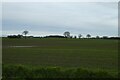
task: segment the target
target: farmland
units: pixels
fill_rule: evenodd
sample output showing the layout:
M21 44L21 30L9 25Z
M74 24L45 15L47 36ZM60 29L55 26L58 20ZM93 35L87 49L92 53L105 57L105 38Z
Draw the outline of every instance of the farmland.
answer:
M66 69L71 68L69 69L83 68L89 70L95 71L100 70L108 72L113 75L117 75L118 61L118 42L117 40L103 39L75 39L49 38L37 38L15 39L3 38L3 55L2 53L3 59L3 65L23 65L29 67L61 67L62 69ZM4 74L4 69L3 71ZM4 68L4 66L2 67Z

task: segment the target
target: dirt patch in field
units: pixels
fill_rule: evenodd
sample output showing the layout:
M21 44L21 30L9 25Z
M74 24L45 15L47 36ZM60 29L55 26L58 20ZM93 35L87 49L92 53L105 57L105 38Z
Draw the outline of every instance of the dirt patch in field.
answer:
M30 47L38 47L36 46L7 46L10 47L21 48L27 47L25 48Z

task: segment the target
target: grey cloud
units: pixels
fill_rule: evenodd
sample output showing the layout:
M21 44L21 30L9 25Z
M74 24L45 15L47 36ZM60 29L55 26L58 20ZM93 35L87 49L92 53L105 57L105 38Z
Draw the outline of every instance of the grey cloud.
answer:
M29 30L33 30L34 34L38 34L34 32L36 31L48 33L60 33L67 30L68 30L74 33L73 34L85 33L87 33L85 34L95 32L92 34L96 35L95 31L98 32L100 33L98 34L102 34L104 33L110 35L116 35L117 23L117 9L115 8L108 8L117 5L117 3L111 4L110 2L109 6L105 7L105 4L109 5L108 4L108 3L101 4L101 3L62 3L4 3L3 6L3 27L4 25L3 31L12 30L16 31L21 30L22 30L26 27L24 26L29 26L27 27ZM109 32L112 31L113 29L113 32ZM107 30L102 30L105 29ZM99 4L101 5L98 5Z

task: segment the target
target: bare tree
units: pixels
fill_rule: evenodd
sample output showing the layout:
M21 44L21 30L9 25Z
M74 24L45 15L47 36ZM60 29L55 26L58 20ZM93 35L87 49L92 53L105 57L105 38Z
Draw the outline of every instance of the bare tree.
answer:
M63 35L68 38L70 38L70 32L66 31L66 33L65 31Z
M82 36L83 35L79 34L78 37L81 38Z
M89 34L87 34L86 37L89 38L92 36Z
M96 36L97 39L101 37L97 36Z
M26 37L26 35L30 32L28 31L25 30L25 32L24 30L22 34L25 35L25 39Z

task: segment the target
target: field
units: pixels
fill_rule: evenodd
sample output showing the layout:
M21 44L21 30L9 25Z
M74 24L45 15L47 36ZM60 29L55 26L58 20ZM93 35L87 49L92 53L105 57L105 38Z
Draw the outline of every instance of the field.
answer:
M14 65L20 65L33 68L36 67L41 67L45 68L46 67L50 68L50 67L54 68L59 67L64 70L69 69L76 69L80 68L93 71L99 71L99 70L107 72L112 75L115 76L117 76L118 62L118 42L117 40L103 39L72 39L46 38L33 38L19 39L15 39L3 38L3 55L2 53L3 59L3 74L6 68L5 65L7 66Z

